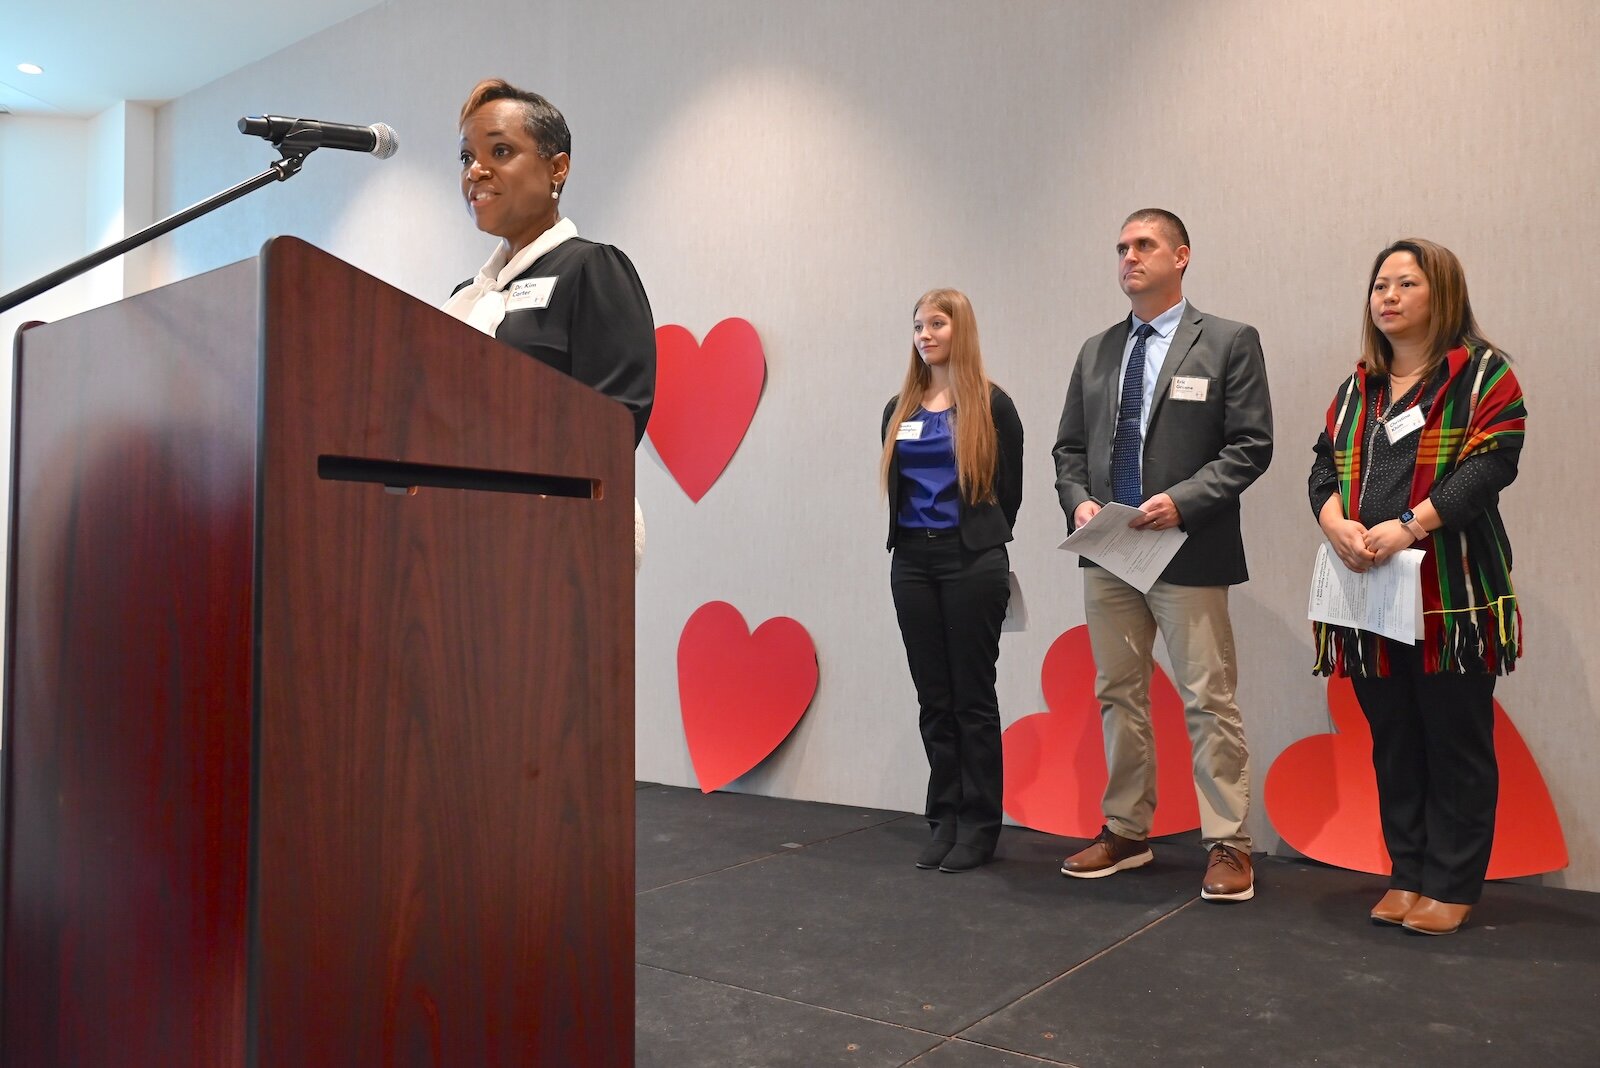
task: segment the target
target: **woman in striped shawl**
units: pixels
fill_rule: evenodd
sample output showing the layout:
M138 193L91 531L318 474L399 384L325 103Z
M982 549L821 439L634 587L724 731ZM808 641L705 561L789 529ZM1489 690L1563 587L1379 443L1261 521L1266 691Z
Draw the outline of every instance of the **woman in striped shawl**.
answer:
M1471 310L1463 270L1454 253L1432 242L1408 238L1386 247L1374 260L1363 327L1363 358L1334 394L1309 479L1310 504L1328 541L1346 567L1359 572L1384 563L1404 548L1422 548L1423 640L1414 646L1350 628L1316 624L1317 673L1348 675L1371 728L1383 831L1392 866L1391 887L1371 913L1371 920L1429 934L1449 934L1460 928L1481 892L1492 844L1499 781L1493 741L1493 693L1497 675L1511 671L1522 650L1520 618L1511 579L1511 549L1497 506L1500 492L1516 478L1526 413L1520 387L1506 360L1483 338Z

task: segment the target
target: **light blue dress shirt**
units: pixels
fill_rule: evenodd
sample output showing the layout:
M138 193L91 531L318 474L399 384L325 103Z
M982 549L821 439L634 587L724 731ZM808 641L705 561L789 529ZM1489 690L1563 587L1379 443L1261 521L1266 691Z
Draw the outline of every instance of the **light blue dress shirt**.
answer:
M1186 298L1148 322L1155 332L1146 340L1140 425L1142 442L1147 430L1157 382L1176 327L1181 321L1187 306ZM1135 333L1144 322L1135 315L1130 314L1131 325L1119 370L1118 383L1125 379L1129 360L1136 340Z

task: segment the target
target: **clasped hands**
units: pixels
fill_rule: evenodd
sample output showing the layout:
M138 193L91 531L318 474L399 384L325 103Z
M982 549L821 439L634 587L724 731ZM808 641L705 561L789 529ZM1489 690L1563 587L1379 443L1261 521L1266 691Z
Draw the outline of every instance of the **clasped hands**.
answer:
M1398 519L1385 521L1368 528L1356 521L1340 517L1326 521L1322 525L1327 539L1343 564L1351 571L1361 573L1386 562L1403 549L1410 548L1415 542L1413 535Z

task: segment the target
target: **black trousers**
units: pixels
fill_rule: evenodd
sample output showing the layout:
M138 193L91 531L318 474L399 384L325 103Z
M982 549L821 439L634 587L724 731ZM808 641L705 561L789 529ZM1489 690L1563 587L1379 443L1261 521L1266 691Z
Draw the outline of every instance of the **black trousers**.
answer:
M1413 891L1446 903L1471 904L1479 900L1492 848L1498 792L1498 770L1493 741L1493 696L1495 675L1424 674L1419 648L1390 642L1390 676L1382 678L1352 678L1353 687L1371 728L1383 834L1392 864L1391 888Z
M1004 545L973 553L962 546L957 532L903 531L897 538L891 568L891 589L920 709L919 724L930 769L926 811L934 839L952 841L992 852L1001 828L1003 783L1001 730L995 684L1001 626L1009 601L1009 560Z

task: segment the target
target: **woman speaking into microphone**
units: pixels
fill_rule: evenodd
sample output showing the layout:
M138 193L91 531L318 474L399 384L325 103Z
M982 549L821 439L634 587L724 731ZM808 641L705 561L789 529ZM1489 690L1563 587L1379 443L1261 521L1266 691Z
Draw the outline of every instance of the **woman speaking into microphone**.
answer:
M570 171L571 134L563 116L545 97L492 78L474 87L460 112L461 192L478 229L501 240L474 278L458 287L443 309L449 314L625 405L633 415L636 446L643 437L653 402L656 372L654 328L649 301L632 263L618 248L580 238L573 222L560 216L560 199ZM642 525L636 509L636 566L642 542Z

